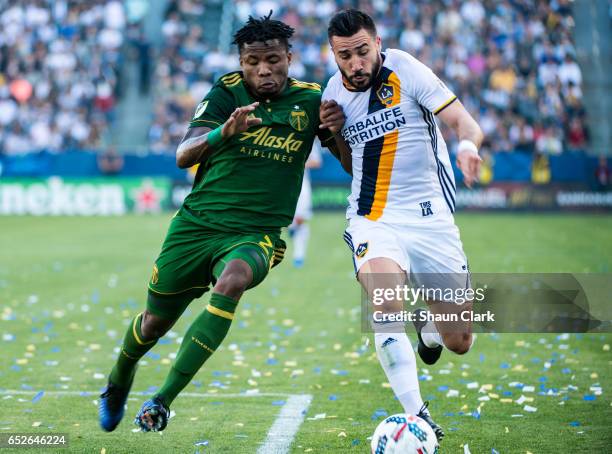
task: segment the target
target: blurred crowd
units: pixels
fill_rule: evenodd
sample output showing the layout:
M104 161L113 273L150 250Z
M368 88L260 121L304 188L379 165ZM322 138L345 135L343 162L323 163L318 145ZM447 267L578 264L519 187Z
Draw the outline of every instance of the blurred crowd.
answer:
M583 150L589 146L582 97L582 78L572 37L573 21L568 0L382 0L364 1L322 0L239 0L233 3L233 25L236 30L250 15L261 17L274 10L274 16L296 28L290 76L323 84L337 70L326 34L328 20L338 8L359 7L374 17L385 47L404 49L431 67L477 118L487 137L484 147L489 153L514 152L557 154L567 150ZM171 0L166 3L161 29L161 46L153 53L141 27L126 25L125 3L118 0L0 0L0 152L9 155L28 151L99 147L115 118L115 107L120 91L120 63L126 48L123 41L141 46L142 64L141 94L153 97L152 121L148 131L148 148L155 153L173 153L197 104L220 75L239 68L235 46L225 53L218 48L219 23L211 23L208 10L222 1ZM443 129L452 150L456 138Z
M73 0L0 0L0 149L6 156L41 150L58 151L71 148L80 149L96 148L112 122L116 93L125 18L122 2L115 0L91 0L86 2Z
M588 140L581 90L582 76L572 38L573 21L568 0L400 0L390 1L240 0L235 3L235 23L237 27L251 15L261 17L274 10L274 16L296 28L292 51L294 55L290 73L293 77L323 83L337 70L327 40L327 22L337 9L356 6L374 17L385 47L407 50L433 69L477 118L487 137L485 148L491 152L518 152L556 154L566 150L584 150ZM202 39L205 32L198 17L206 11L202 2L178 0L169 8L162 30L166 44L157 65L156 77L159 102L150 135L151 147L159 150L172 149L183 133L194 106L219 75L238 68L238 58L234 48L227 55L207 46ZM452 150L455 138L444 129Z

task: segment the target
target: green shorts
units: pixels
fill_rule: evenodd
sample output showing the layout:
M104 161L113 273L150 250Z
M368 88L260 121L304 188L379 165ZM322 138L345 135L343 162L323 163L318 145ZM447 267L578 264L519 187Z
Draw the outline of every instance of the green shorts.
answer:
M148 285L149 291L148 309L160 316L174 316L174 310L168 308L168 304L177 305L176 309L181 312L192 299L202 296L216 280L213 271L218 262L239 258L245 260L253 270L253 279L249 289L263 281L270 268L282 259L284 251L284 243L279 234L269 233L246 233L224 232L210 229L200 223L193 215L182 208L171 221L161 252L155 262L152 275ZM183 303L185 307L178 309Z

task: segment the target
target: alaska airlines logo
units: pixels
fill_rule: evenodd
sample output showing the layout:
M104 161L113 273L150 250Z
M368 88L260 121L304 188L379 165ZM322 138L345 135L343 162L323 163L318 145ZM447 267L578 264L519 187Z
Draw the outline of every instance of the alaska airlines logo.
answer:
M268 127L262 127L254 131L242 133L240 139L241 142L249 140L252 144L283 150L287 152L294 152L299 151L304 141L294 139L295 133L291 133L286 137L271 135L272 128Z
M380 87L376 92L377 97L378 97L382 104L386 106L390 106L393 102L394 91L394 87L390 84L384 83Z
M406 125L407 121L400 107L396 107L383 109L361 118L354 123L343 128L342 134L344 138L350 146L357 145L375 139L393 131L402 126Z

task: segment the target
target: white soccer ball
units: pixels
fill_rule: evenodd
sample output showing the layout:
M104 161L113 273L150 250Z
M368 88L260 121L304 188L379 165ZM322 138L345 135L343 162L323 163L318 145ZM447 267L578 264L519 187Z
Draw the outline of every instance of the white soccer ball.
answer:
M390 416L384 419L377 427L372 437L371 444L371 450L372 454L437 454L439 447L436 436L430 426L422 419L416 416L401 413Z

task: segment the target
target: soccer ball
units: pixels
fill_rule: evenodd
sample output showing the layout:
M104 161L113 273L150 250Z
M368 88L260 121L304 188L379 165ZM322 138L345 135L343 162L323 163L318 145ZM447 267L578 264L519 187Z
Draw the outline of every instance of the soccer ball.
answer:
M420 418L415 416L402 413L389 416L380 423L373 434L371 442L371 450L372 454L437 454L439 446L435 434L427 422Z

